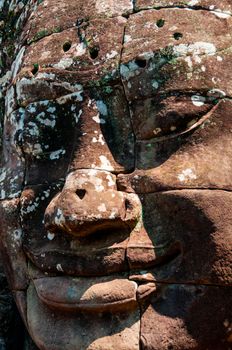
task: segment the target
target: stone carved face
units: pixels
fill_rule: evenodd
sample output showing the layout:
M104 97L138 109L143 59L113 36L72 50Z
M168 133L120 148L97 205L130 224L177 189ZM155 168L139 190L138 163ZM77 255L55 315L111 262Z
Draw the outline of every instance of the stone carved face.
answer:
M14 84L8 89L4 137L4 161L2 175L1 226L2 248L11 285L19 308L30 333L39 349L143 350L160 349L229 349L232 341L231 328L232 238L231 234L232 216L232 159L231 155L232 139L232 80L231 58L232 30L231 5L225 1L218 10L219 4L205 1L189 1L189 8L163 8L163 2L141 1L136 2L138 13L132 13L132 3L122 0L117 6L107 2L74 5L72 1L65 1L62 8L54 1L42 2L30 18L22 36L27 38L28 45L20 50L16 63ZM49 28L42 39L36 32L46 24ZM61 16L48 21L52 10ZM60 22L63 29L58 33L52 34ZM186 6L186 2L174 2L178 6ZM71 26L78 19L77 26Z

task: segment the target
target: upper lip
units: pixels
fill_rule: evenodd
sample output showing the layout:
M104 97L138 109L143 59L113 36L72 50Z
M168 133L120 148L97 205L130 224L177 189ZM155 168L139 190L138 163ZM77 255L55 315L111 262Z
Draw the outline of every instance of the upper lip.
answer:
M59 275L68 275L78 277L90 277L111 275L117 273L130 272L142 270L149 270L153 268L160 270L166 265L173 262L178 257L182 254L179 242L174 242L167 247L165 253L159 255L151 261L146 261L138 256L137 262L130 266L126 254L127 249L123 246L117 245L113 247L108 247L87 251L80 251L76 252L58 249L48 250L43 250L38 252L26 249L26 253L29 259L36 268L43 272ZM155 247L151 245L144 246L139 245L131 247L134 248L152 249L156 251Z

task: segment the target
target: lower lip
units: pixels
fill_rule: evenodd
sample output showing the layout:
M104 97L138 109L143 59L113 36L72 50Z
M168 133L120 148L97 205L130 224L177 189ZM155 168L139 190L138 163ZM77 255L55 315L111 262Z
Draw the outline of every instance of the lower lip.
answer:
M118 312L133 309L138 307L138 301L154 292L156 288L154 283L149 283L138 287L136 282L117 276L106 276L108 277L92 278L53 277L48 277L36 279L33 282L38 296L41 301L50 308L52 309L70 312L80 311L91 312Z

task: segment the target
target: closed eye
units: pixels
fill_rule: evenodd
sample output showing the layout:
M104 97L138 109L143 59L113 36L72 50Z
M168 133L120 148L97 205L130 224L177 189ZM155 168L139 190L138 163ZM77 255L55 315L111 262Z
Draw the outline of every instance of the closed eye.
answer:
M162 98L157 97L135 102L132 108L132 120L137 140L140 141L150 140L159 141L165 139L174 138L189 132L198 127L209 117L211 112L217 104L218 100L203 96L198 94L198 95L187 96L179 95Z

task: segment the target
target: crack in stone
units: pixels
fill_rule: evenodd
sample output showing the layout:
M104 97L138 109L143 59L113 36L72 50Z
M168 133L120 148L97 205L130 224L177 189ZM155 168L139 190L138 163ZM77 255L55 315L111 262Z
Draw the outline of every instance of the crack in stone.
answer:
M192 6L186 5L182 4L184 5L176 5L158 6L145 7L137 8L135 4L135 12L136 13L143 11L152 10L156 10L158 11L164 9L177 9L184 10L201 11L205 11L210 12L214 14L216 13L224 15L232 16L232 13L229 11L225 10L225 11L217 9L212 10L206 7L202 6L196 6L198 5ZM136 4L136 0L135 1Z
M158 11L164 9L177 9L184 10L188 9L194 11L205 11L209 12L213 14L218 13L218 14L227 15L231 17L232 15L229 11L221 11L218 9L212 10L206 7L200 6L192 6L178 5L180 6L174 5L162 6L152 7L136 8L136 0L131 0L132 6L133 6L132 13L125 14L125 13L114 15L108 17L106 16L102 18L107 19L109 19L116 18L121 16L128 19L135 14L140 12L143 11L156 10ZM49 37L57 33L48 33L47 35L45 34L42 38L34 39L33 39L28 42L27 43L27 39L21 43L23 47L23 45L24 45L28 47L32 44L36 43L42 40L46 37ZM62 33L67 30L77 27L76 25L73 25L62 30L58 33ZM88 20L91 21L96 19L100 17L95 16L97 17L92 17Z
M120 54L119 65L119 73L122 86L124 93L125 98L127 102L127 105L130 118L131 126L133 134L134 148L134 154L135 154L136 136L133 125L131 111L130 106L130 102L127 97L126 92L125 86L123 81L121 73L122 57L123 52L124 48L125 39L125 35L128 22L128 20L124 27L124 30L122 40L122 46ZM136 160L134 156L134 165L133 169L135 169L135 164Z
M136 194L141 195L154 194L158 193L162 194L163 193L167 193L175 191L199 191L221 191L225 192L232 193L232 189L219 188L207 187L185 187L181 188L174 188L170 189L153 191L149 192L142 192L136 191ZM41 184L31 185L29 184L21 189L23 193L24 188L29 187L31 188L36 187L42 185L50 186L51 184L47 183L43 183ZM21 196L19 197L11 198L7 197L9 198L0 199L0 203L2 203L6 201L11 201L17 199L21 200ZM129 194L131 193L135 193L135 192L127 190L128 191L122 191ZM54 183L52 184L57 184L58 183Z

